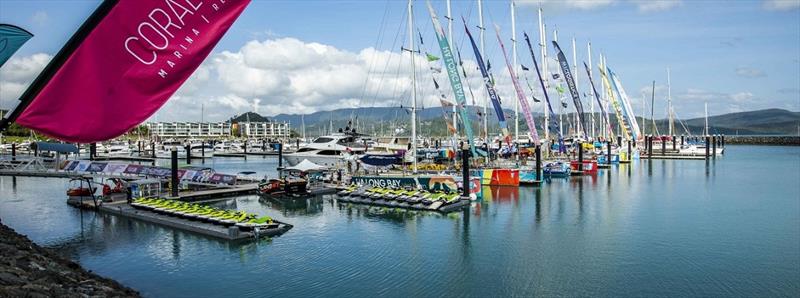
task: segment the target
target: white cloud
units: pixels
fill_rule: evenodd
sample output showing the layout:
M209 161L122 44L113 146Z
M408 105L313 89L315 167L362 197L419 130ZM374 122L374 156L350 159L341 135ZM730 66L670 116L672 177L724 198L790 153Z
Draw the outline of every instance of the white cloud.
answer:
M613 5L618 1L614 0L522 0L517 3L523 5L541 5L546 10L578 9L583 10L589 10L601 8Z
M742 77L753 78L762 77L766 77L767 75L761 70L755 68L747 67L741 66L743 67L737 67L735 71L735 74Z
M44 11L36 11L31 17L31 21L35 24L39 26L43 26L46 25L49 19L49 15Z
M669 10L676 7L682 5L682 0L631 0L632 3L635 4L640 12L656 12Z
M13 57L6 62L0 70L0 107L6 109L10 108L16 105L16 101L22 94L28 86L48 63L53 56L46 54L40 53L25 57Z
M779 11L787 11L796 9L800 8L800 0L765 0L763 3L763 7L768 10Z
M522 0L517 2L521 5L540 6L544 9L550 11L561 11L573 9L584 10L591 10L604 8L616 5L618 3L625 3L633 5L641 12L657 12L669 10L682 5L682 0L629 0L625 1L619 0Z

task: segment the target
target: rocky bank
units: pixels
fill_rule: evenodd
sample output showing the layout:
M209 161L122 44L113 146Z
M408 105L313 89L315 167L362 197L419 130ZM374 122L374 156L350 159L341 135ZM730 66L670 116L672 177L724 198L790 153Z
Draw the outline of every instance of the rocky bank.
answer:
M102 277L84 269L76 263L61 256L50 250L39 246L32 242L25 236L19 234L0 222L0 297L139 297L139 293L110 279Z

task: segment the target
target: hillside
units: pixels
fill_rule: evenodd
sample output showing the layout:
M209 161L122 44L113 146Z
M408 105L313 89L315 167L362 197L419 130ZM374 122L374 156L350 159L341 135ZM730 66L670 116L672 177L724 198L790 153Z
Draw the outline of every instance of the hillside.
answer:
M310 114L304 116L307 135L313 136L324 132L332 125L335 129L346 126L350 119L358 119L359 130L369 134L390 134L393 128L402 128L406 130L410 128L409 121L410 115L407 109L395 107L372 107L368 108L352 108L318 112ZM715 134L742 135L797 135L800 124L800 112L794 112L781 109L768 109L725 114L709 117L710 132ZM441 107L433 107L418 111L420 121L419 132L425 135L446 135L446 128L444 122L445 113L449 120L451 111L443 113ZM280 114L271 118L276 121L289 121L296 132L302 132L302 119L300 114ZM691 134L701 134L704 129L705 118L684 119L684 123ZM667 119L658 119L655 121L659 132L663 134L667 132ZM477 132L477 111L483 108L469 107L473 127ZM640 124L647 123L647 134L653 134L652 120L636 117ZM490 109L489 120L490 130L497 131L497 120ZM535 113L534 118L540 130L543 119L542 113ZM505 110L506 115L512 130L513 111ZM676 134L686 134L680 123L676 123ZM520 120L520 130L522 134L527 129L524 120ZM564 115L565 126L569 126L567 119L571 119L573 114ZM611 114L611 122L616 124L616 118ZM596 113L596 120L601 116Z

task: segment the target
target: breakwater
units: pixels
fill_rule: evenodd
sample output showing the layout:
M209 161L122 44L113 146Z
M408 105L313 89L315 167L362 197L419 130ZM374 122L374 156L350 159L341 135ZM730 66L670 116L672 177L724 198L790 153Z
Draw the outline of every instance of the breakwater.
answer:
M739 144L762 145L769 145L796 146L800 146L800 136L746 136L726 135L726 144Z
M85 270L75 262L64 258L45 248L40 247L32 242L26 237L17 233L12 229L0 223L0 296L5 297L129 297L136 297L140 295L135 291L126 287L113 280L102 277Z

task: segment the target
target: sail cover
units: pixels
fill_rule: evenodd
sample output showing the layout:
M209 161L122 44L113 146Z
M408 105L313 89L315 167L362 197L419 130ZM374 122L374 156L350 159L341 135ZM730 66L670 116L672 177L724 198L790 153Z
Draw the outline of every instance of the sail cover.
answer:
M18 49L33 36L31 33L19 27L8 24L0 24L0 66L2 66Z
M567 84L575 106L581 128L584 136L588 136L587 128L584 117L584 112L582 104L579 93L576 87L575 82L565 55L559 46L556 41L552 41L558 53L557 54L558 60L561 67L564 78Z
M505 141L510 143L510 134L502 107L500 102L500 98L494 87L493 81L489 75L488 71L481 54L464 20L464 26L471 43L480 71L481 71L487 92L492 103L499 122L500 127Z
M465 133L473 155L475 154L475 150L473 142L473 133L467 112L467 105L466 98L458 71L456 61L446 35L439 22L437 15L429 1L427 4L432 21L439 46L442 53L443 63L446 69L451 86L453 92L458 106L458 110L463 123ZM459 60L460 62L460 53Z
M48 66L37 79L40 90L27 90L21 100L28 103L15 120L19 124L64 141L85 143L107 140L123 134L148 118L162 106L203 61L249 3L249 0L208 1L188 0L171 0L167 1L106 1L98 8L106 13L96 18L97 11L91 18L93 24L81 26L76 36L86 34L71 52L62 49L54 60L61 56L63 64L56 68Z
M539 144L539 137L535 127L535 123L528 104L524 91L518 81L518 77L510 62L500 35L500 31L499 26L495 25L497 38L507 66L514 87L527 124L531 138L534 143Z

